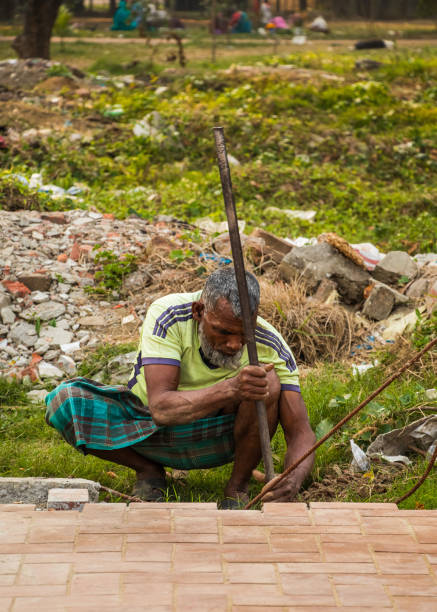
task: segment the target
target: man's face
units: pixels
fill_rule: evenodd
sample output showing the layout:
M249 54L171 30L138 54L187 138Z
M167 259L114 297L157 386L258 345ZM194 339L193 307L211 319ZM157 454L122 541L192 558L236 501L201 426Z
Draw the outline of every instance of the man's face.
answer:
M202 302L198 302L193 305L193 316L199 323L199 335L201 347L208 359L215 365L228 369L238 369L240 362L245 342L242 320L235 317L230 304L225 298L220 298L217 302L214 310L206 312Z

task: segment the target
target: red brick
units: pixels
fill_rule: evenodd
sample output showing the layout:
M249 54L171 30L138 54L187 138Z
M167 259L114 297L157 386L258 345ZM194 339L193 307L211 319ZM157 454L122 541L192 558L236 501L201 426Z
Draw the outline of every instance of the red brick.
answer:
M344 606L372 607L377 609L387 607L392 609L392 604L385 591L382 585L373 584L371 589L366 584L360 585L354 584L356 585L337 585L336 590L341 603Z
M219 548L215 547L212 548L210 544L175 544L174 569L178 571L219 572L222 570Z
M103 537L99 534L88 534L80 533L77 538L75 548L75 552L89 552L112 551L121 551L123 540L123 535L107 534Z
M71 595L84 595L88 594L99 595L117 595L120 591L120 573L111 573L99 574L97 578L95 573L91 573L89 574L77 574L73 576L71 583Z
M423 556L412 553L405 553L401 555L397 553L381 553L377 552L375 556L378 566L383 574L425 574L429 573L428 567L423 557Z
M66 584L68 580L71 569L71 565L67 563L62 563L56 562L58 563L41 564L43 563L33 564L26 563L21 566L17 584L24 585L53 585Z
M170 562L172 557L173 544L169 543L150 543L146 545L142 543L128 543L126 548L125 559L128 561L147 561Z
M229 563L227 567L227 574L228 578L231 583L272 583L276 584L277 580L274 565L270 563Z
M22 283L17 281L3 280L2 283L5 288L13 295L17 297L23 297L31 293L30 289Z
M80 247L78 243L76 241L75 244L74 242L70 251L70 259L72 259L74 261L78 261L79 259L80 251Z
M65 263L67 261L68 257L66 253L62 253L57 256L57 261L63 263Z

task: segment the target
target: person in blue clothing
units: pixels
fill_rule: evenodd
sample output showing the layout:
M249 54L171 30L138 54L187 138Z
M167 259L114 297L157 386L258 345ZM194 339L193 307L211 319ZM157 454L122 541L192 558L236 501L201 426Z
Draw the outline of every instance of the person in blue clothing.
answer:
M251 33L252 29L252 25L250 20L248 16L244 11L237 10L232 13L229 25L232 33Z
M113 23L110 29L114 31L127 30L131 30L135 28L137 24L128 23L131 16L131 11L127 8L127 4L125 0L120 0L119 5L114 15Z

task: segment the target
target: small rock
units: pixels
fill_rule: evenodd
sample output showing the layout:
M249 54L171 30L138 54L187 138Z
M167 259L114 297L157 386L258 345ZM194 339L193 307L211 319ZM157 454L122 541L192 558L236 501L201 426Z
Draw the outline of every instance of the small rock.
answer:
M387 254L376 266L372 273L372 276L383 283L396 284L400 279L404 277L409 280L413 279L417 275L418 269L417 263L405 252L401 251L392 251Z
M43 326L40 331L40 340L48 343L50 347L57 347L61 345L70 343L73 338L73 333L60 327Z
M413 282L407 290L406 293L409 297L414 298L419 298L425 295L428 289L429 283L428 279L424 278L419 278Z
M50 300L50 298L49 293L40 291L33 291L31 297L34 303L38 304L46 302Z
M7 306L0 309L0 315L3 322L3 324L8 325L13 324L15 320L15 315L12 309L8 306Z
M0 291L0 309L7 307L11 304L11 299L9 295Z
M46 213L42 213L41 215L41 219L46 220L47 220L53 223L62 225L63 224L67 224L68 222L64 213L62 212L48 212Z
M28 309L21 314L22 318L28 320L32 320L39 319L42 321L46 321L50 320L55 319L62 315L66 312L65 306L59 302L50 301L52 302L45 302L32 307Z
M34 325L25 322L21 322L16 325L12 327L9 336L12 341L17 344L22 344L28 347L33 347L37 340L37 334Z
M123 325L125 325L136 322L135 321L135 315L134 317L133 313L122 318L121 323Z
M99 316L98 315L94 316L86 316L79 318L77 322L82 326L85 327L97 327L104 326L105 324L105 320L103 316Z
M45 354L49 349L50 348L50 344L43 339L39 337L34 346L35 352L36 352L41 355Z
M64 353L68 354L73 353L79 350L80 350L80 342L78 341L74 342L65 344L61 344L60 347L63 352Z
M50 288L51 280L50 276L43 274L33 273L31 274L25 274L19 275L18 280L22 283L32 291L45 291Z
M59 367L63 369L65 373L66 373L71 376L74 376L76 372L76 365L73 359L70 357L66 355L61 354L58 360L58 363Z
M68 294L71 289L71 285L64 283L59 283L58 286L58 290L59 292L64 294Z
M64 372L55 366L45 361L43 361L38 364L38 373L41 378L49 378L62 379L64 376Z
M48 395L48 391L44 389L40 389L42 390L34 390L30 391L27 393L27 397L33 402L38 403L44 403L44 401L47 395Z
M46 361L53 361L59 357L60 353L60 351L59 350L51 349L45 353L45 357L44 355Z
M424 395L428 400L437 400L437 389L432 388L430 389L425 390Z
M369 318L375 320L381 320L387 318L393 309L395 302L394 296L390 289L384 285L377 285L372 290L363 307L363 314Z

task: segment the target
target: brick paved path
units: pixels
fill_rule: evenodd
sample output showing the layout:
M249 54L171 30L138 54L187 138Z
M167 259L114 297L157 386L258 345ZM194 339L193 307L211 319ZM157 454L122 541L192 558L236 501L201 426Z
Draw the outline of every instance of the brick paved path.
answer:
M428 612L437 611L437 511L400 511L394 504L358 504L312 503L309 511L305 504L268 504L263 511L218 511L213 504L130 504L87 504L82 512L37 512L32 506L0 505L0 610L14 611L65 610L98 611L115 610L159 612L295 612L330 612L343 607L351 612L365 609Z

